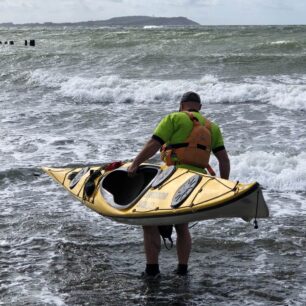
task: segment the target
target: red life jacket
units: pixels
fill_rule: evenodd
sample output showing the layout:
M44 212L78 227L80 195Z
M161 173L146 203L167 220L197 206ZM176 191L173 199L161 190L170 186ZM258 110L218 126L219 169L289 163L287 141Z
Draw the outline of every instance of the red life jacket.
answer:
M205 119L205 125L202 125L196 117L190 112L185 112L193 123L193 129L188 137L185 142L176 144L167 145L163 145L161 152L161 159L168 165L184 164L191 165L201 168L208 168L211 151L211 122Z

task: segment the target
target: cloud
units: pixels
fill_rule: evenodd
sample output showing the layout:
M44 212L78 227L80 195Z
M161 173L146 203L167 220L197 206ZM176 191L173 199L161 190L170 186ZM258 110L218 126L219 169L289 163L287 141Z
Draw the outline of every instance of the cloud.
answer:
M5 22L9 21L17 23L30 22L44 22L49 21L58 22L69 21L90 20L92 16L96 15L98 9L101 9L100 1L92 0L55 0L51 1L31 0L16 0L12 1L4 0L0 0L0 9L1 11L0 22Z
M262 10L266 9L277 10L292 10L294 9L301 4L305 3L304 0L295 0L291 1L285 0L251 0L253 1L245 0L235 0L232 2L236 2L236 4L238 4L243 5L249 7L253 7Z
M184 7L193 6L213 6L217 4L220 0L180 0L173 2L175 1L167 0L166 0L162 2L164 3L168 3L170 5L174 5L174 3L177 5L186 6ZM162 1L156 1L160 3Z

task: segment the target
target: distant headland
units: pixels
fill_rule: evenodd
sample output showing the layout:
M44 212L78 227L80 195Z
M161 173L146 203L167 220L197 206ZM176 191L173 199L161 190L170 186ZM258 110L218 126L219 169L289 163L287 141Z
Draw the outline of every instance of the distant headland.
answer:
M124 17L117 17L106 20L89 21L79 22L71 22L55 23L51 22L39 23L26 23L22 24L6 23L0 23L0 26L53 26L76 26L111 27L121 26L126 27L130 26L134 27L155 26L196 26L201 25L185 17L161 17L139 16L126 16Z

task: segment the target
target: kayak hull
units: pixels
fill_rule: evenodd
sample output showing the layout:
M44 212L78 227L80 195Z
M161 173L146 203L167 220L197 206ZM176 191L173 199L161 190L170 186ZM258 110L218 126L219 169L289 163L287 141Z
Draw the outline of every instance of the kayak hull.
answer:
M126 224L147 226L154 225L178 224L218 218L241 218L246 221L259 218L268 218L269 210L264 199L260 185L256 182L248 184L244 184L218 178L198 172L186 169L148 164L142 165L136 177L129 177L127 173L128 163L120 167L110 171L101 166L77 168L43 168L43 170L67 190L76 198L92 210L114 221Z
M111 219L120 223L132 225L157 225L180 224L199 221L212 219L223 218L240 218L248 222L256 217L256 207L255 203L257 200L257 195L259 198L259 202L263 205L262 201L263 197L262 192L258 187L257 190L253 190L250 194L234 202L227 203L222 205L222 204L217 207L208 208L195 212L190 212L182 214L176 214L163 216L149 217L128 218L126 217L112 217ZM257 218L267 218L270 214L266 211L264 215L261 211L260 217L257 214Z

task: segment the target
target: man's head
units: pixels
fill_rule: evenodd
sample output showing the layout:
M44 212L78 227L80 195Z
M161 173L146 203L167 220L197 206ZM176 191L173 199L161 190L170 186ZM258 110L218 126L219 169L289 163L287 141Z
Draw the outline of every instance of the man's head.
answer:
M196 93L191 91L187 91L189 92L184 93L182 97L181 96L180 107L180 111L199 111L201 108L201 101L200 96Z

